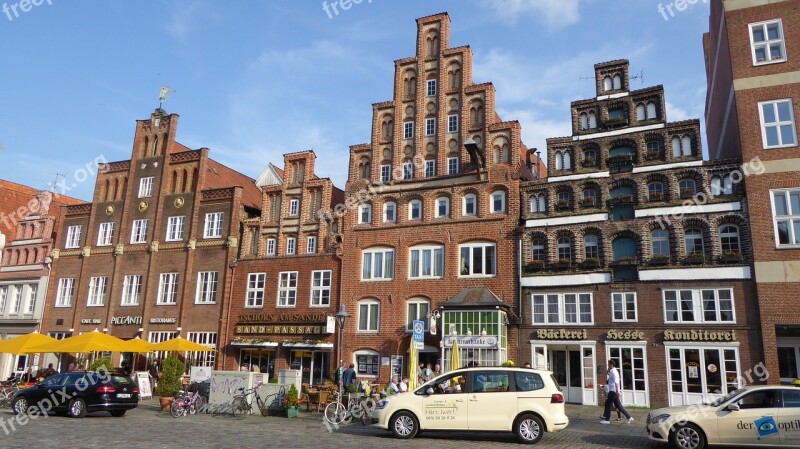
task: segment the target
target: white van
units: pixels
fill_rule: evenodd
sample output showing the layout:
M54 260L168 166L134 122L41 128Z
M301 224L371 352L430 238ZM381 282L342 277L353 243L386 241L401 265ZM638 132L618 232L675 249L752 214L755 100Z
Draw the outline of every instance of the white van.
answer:
M397 394L380 401L372 415L374 425L390 431L398 438L413 438L420 430L453 431L505 431L514 432L522 443L532 444L538 442L545 432L557 432L567 427L569 420L565 413L564 397L551 372L526 368L500 367L476 367L456 370L433 379L412 392Z

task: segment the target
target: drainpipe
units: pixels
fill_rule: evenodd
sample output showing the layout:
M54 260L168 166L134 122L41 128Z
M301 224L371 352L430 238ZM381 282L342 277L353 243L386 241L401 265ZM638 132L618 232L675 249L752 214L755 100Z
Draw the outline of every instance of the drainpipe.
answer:
M518 351L517 358L519 362L520 355L521 333L520 324L521 324L519 319L522 314L522 298L523 294L522 279L522 235L525 234L520 234L518 241L518 309L520 313L516 320L518 328L517 335L517 347Z
M232 304L234 285L236 269L238 264L237 259L234 259L230 266L231 272L230 287L228 301L228 308L226 316L225 335L225 339L228 340L229 334L230 316ZM226 341L227 344L225 350L223 351L222 364L222 370L226 369L225 368L225 364L227 352L227 348L230 344L230 341Z

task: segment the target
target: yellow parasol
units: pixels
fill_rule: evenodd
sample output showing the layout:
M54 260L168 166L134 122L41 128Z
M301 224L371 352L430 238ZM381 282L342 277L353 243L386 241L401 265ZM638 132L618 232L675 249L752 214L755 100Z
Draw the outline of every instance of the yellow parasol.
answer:
M457 341L457 337L453 337L450 357L450 371L456 370L460 368L461 363L460 358L460 352ZM454 389L458 382L458 378L453 378L451 387Z
M94 330L94 331L56 341L53 343L42 345L32 348L37 352L68 353L114 352L134 352L128 347L128 342L113 336Z
M144 353L148 353L154 351L155 344L145 341L138 337L134 339L126 341L129 349L125 352Z
M409 351L409 360L408 364L409 370L409 376L408 391L411 392L417 388L417 376L418 354L414 341L411 341L411 345Z
M155 351L194 352L215 352L216 350L185 339L181 337L177 337L154 345L153 344L152 351Z
M35 331L35 332L10 339L0 341L0 353L7 353L16 355L43 352L37 349L32 349L42 346L54 344L58 342L58 340L48 336L43 335Z

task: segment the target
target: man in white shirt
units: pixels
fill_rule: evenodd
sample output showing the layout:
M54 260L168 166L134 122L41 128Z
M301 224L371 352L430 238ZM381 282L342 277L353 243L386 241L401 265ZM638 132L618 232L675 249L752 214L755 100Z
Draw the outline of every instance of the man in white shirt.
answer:
M389 385L390 390L392 395L397 394L401 391L400 390L398 386L398 376L393 376L390 384Z
M613 404L621 412L626 416L628 424L632 424L634 420L631 416L625 409L622 404L619 397L621 393L621 384L620 375L614 360L608 360L607 385L607 397L605 402L603 418L599 423L609 425L610 424L611 406Z
M408 378L404 378L399 385L399 389L401 393L409 391L408 390Z

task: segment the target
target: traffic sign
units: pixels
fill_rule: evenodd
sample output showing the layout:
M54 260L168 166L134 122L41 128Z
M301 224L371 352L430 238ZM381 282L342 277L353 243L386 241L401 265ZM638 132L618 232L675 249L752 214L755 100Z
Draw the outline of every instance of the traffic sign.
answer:
M413 320L413 340L416 342L424 342L424 332L425 328L424 321L420 320Z

